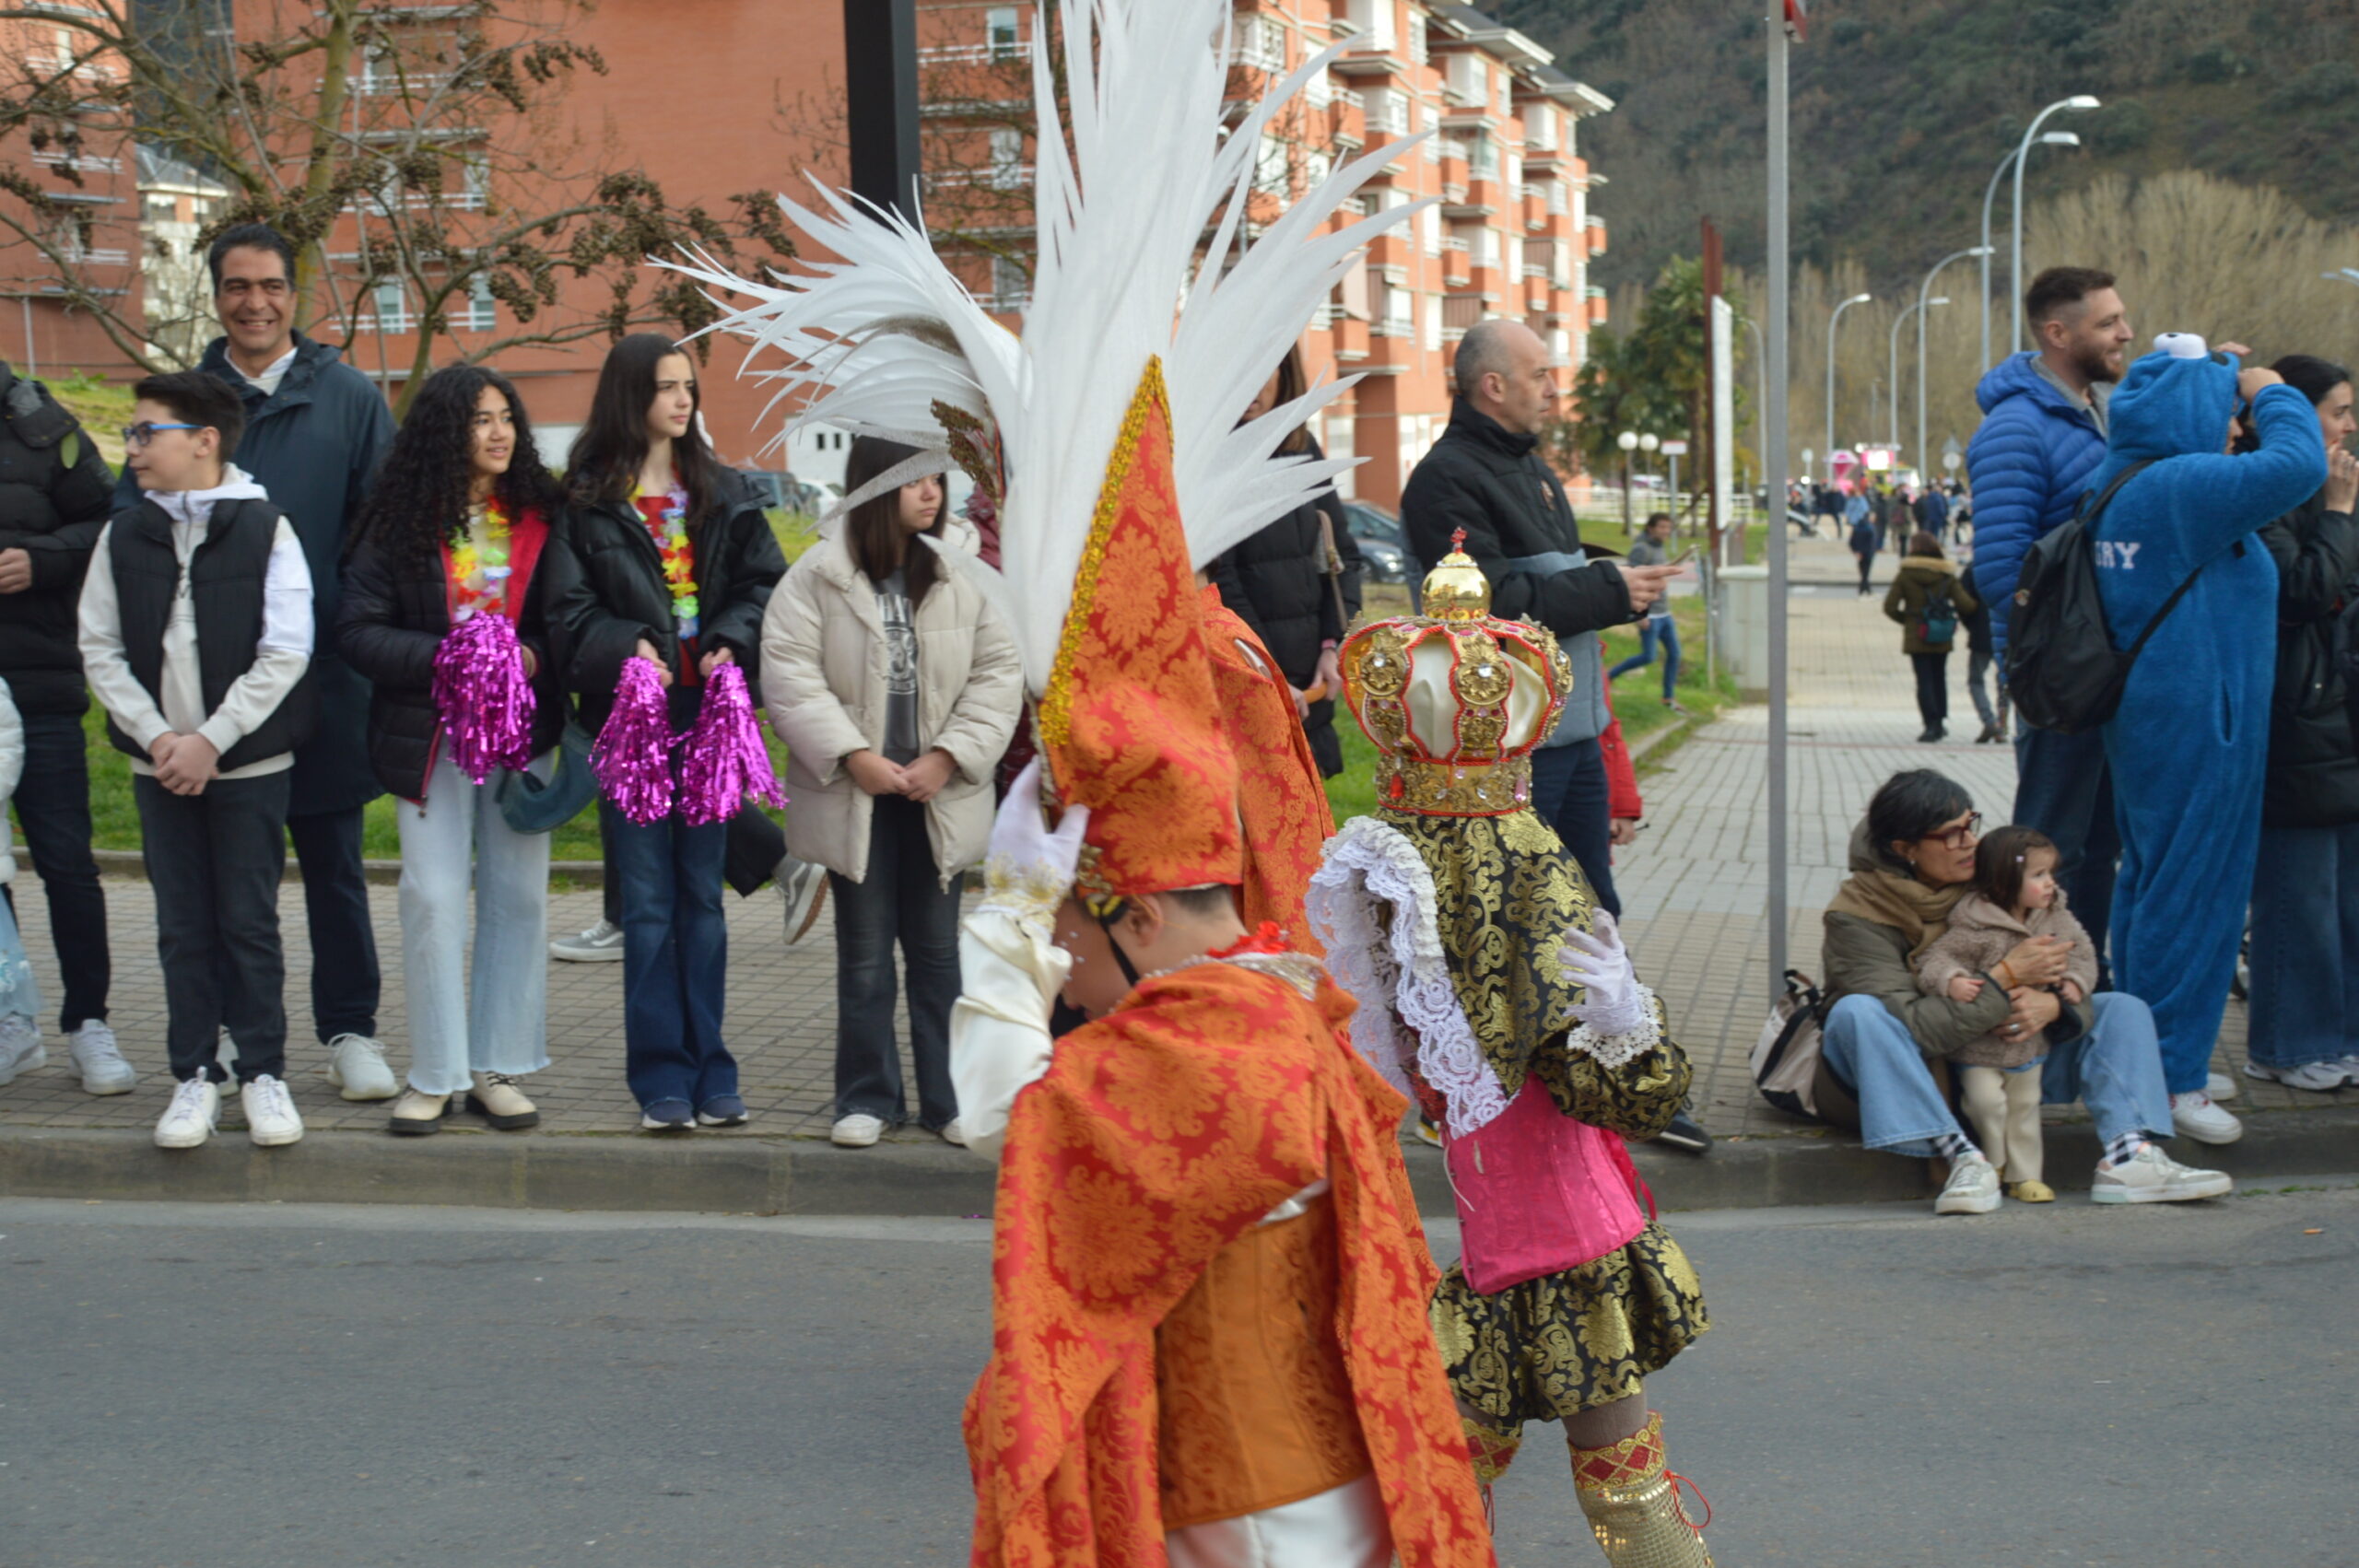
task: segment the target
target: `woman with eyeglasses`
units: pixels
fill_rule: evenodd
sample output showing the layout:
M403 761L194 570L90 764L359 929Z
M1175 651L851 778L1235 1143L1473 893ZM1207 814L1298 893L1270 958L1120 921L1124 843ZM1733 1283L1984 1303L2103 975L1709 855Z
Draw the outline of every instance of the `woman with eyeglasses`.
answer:
M2031 937L2007 954L1980 992L1967 1002L1919 991L1911 965L1944 930L1951 912L1971 886L1981 819L1965 788L1938 771L1914 770L1895 774L1878 790L1850 842L1848 877L1825 913L1822 955L1828 1005L1813 1103L1821 1118L1859 1130L1866 1148L1950 1162L1950 1176L1935 1204L1937 1213L1989 1213L2001 1201L1998 1173L1965 1130L1927 1063L1992 1032L2045 1033L2049 1047L2041 1095L2046 1104L2084 1102L2105 1145L2091 1194L2100 1203L2143 1203L2224 1196L2234 1186L2226 1175L2179 1165L2158 1148L2174 1126L2152 1015L2135 996L2102 992L2076 1004L2062 997L2070 945L2050 937Z

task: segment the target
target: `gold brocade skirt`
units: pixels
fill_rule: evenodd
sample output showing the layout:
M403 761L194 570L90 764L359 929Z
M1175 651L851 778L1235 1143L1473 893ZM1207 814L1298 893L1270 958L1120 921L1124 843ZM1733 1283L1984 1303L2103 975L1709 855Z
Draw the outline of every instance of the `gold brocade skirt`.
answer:
M1528 1422L1555 1421L1635 1394L1646 1375L1667 1364L1710 1326L1699 1282L1682 1248L1660 1225L1650 1222L1625 1247L1579 1268L1533 1279L1488 1296L1472 1291L1456 1263L1444 1274L1429 1310L1454 1396L1510 1431Z

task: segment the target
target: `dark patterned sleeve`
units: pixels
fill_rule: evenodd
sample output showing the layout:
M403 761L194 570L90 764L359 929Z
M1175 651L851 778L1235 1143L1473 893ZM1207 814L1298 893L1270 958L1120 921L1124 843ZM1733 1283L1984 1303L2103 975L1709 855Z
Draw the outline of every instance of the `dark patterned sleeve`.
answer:
M1568 1048L1562 1035L1551 1040L1535 1059L1534 1066L1562 1112L1575 1119L1638 1140L1653 1139L1665 1129L1689 1094L1694 1069L1683 1049L1670 1036L1660 998L1653 1002L1661 1034L1657 1044L1616 1067L1607 1068L1587 1054Z

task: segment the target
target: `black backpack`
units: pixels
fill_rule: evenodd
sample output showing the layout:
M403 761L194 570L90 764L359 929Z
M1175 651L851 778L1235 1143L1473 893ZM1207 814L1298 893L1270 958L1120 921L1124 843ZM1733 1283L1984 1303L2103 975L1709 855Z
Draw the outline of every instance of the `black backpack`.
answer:
M2095 568L2096 523L2120 487L2155 460L2148 459L2124 469L2104 490L2085 496L2077 515L2036 542L2025 555L2008 626L2004 676L2007 690L2024 721L2039 729L2064 734L2082 733L2106 724L2117 711L2130 671L2150 638L2200 576L2201 567L2178 585L2127 649L2116 649L2106 619Z

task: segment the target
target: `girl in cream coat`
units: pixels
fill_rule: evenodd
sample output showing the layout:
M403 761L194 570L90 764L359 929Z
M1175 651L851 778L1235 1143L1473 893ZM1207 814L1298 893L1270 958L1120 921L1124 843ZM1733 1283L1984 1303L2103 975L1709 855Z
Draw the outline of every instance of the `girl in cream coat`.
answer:
M762 636L763 697L776 732L789 748L789 851L828 869L839 946L836 1143L863 1148L908 1117L893 1025L895 942L904 960L921 1125L955 1143L962 1141L948 1067L948 1013L962 987L957 954L958 877L982 859L994 813L993 773L1019 719L1023 685L1013 639L979 589L916 535L931 534L946 548L974 553L973 531L945 515L945 489L938 474L916 479L858 504L792 568L769 603ZM917 453L894 443L861 437L848 456L847 496Z

